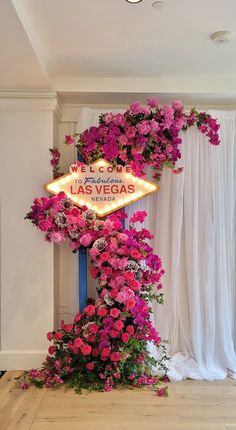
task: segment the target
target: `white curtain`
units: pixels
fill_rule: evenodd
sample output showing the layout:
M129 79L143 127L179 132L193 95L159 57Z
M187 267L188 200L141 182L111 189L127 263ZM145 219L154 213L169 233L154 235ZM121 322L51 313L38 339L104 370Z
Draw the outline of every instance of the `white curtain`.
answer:
M148 214L146 225L155 235L153 242L154 250L161 256L166 273L164 280L165 303L164 307L153 305L155 323L163 338L168 339L170 356L169 375L173 381L185 378L200 379L222 379L229 375L234 378L236 374L236 358L235 349L236 343L235 320L236 256L235 247L236 225L236 112L210 111L212 115L218 118L221 125L221 143L219 147L214 147L194 128L183 135L182 156L179 165L184 166L184 172L177 176L168 170L164 172L160 185L161 189L157 194L146 198L127 207L127 211L130 216L135 210L147 210ZM91 109L93 122L85 126L95 125L99 113ZM84 114L81 110L81 120Z

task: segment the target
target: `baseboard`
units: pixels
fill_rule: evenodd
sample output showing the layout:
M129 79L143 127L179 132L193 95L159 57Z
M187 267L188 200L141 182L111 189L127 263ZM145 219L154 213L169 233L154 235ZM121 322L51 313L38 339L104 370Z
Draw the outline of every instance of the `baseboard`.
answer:
M42 363L45 359L47 352L45 351L0 351L0 370L28 370L31 368L36 368L40 367Z

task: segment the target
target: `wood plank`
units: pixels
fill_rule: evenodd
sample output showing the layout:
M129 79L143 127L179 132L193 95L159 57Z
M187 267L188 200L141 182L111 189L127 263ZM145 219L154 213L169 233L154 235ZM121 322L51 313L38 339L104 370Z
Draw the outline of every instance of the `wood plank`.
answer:
M10 430L28 430L32 423L35 415L42 400L46 393L46 390L39 390L34 387L29 390L22 390L19 386L19 380L14 379L21 375L23 371L19 372L8 372L4 375L5 379L1 381L0 390L0 396L1 400L0 407L0 416L1 430L9 429Z
M78 395L72 390L65 392L64 387L54 390L38 389L34 387L24 391L19 388L19 381L15 381L14 377L20 373L8 372L0 383L0 396L2 396L2 407L0 411L0 430L112 430L229 430L236 430L236 381L229 379L211 382L201 381L186 381L169 385L170 398L158 398L151 388L139 390L115 390L109 393L85 393Z

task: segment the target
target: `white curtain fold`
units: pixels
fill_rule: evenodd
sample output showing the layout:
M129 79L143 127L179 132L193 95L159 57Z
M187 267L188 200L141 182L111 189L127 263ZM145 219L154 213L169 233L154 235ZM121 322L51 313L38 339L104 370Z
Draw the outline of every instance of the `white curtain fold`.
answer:
M169 340L170 366L169 376L173 380L180 380L184 378L203 379L223 379L228 375L236 377L236 360L235 347L236 343L235 322L236 257L235 248L236 220L236 112L210 111L212 115L218 118L221 125L221 144L217 147L210 145L205 137L194 128L183 135L182 156L179 165L184 166L184 173L175 176L168 169L162 176L159 192L127 207L127 212L129 216L136 210L147 210L148 214L146 225L155 236L153 243L154 250L161 256L166 273L164 279L165 304L161 307L153 304L154 321L162 336ZM102 111L87 108L86 112L81 109L80 124L88 126L96 124L96 119Z

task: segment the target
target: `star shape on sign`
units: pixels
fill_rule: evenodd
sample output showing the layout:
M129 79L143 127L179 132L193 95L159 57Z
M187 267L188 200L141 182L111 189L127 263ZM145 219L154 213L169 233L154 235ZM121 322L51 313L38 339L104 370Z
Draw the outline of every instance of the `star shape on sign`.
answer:
M158 185L145 179L139 178L132 174L130 166L114 165L102 158L89 165L75 163L70 166L70 173L64 175L44 185L44 189L50 193L56 195L60 192L64 191L68 197L72 200L74 204L80 207L86 206L90 209L93 209L99 217L103 217L136 201L159 190Z

